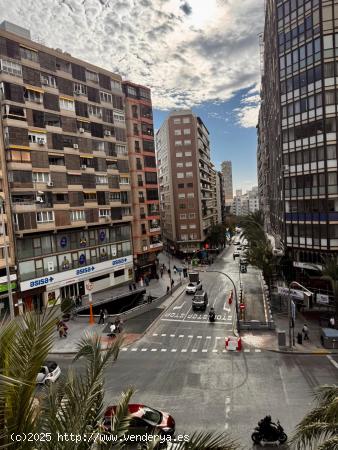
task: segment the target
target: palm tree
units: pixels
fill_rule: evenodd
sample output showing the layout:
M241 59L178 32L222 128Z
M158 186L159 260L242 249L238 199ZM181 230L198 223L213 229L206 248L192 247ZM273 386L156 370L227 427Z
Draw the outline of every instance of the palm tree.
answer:
M324 450L338 450L338 385L325 385L318 388L314 396L317 404L301 421L297 426L295 435L292 439L293 444L295 444L297 450L305 450L309 449Z
M338 327L338 257L335 255L330 257L326 257L324 261L323 272L323 278L328 278L331 282L334 295L335 305L335 326Z
M82 450L107 448L106 443L96 440L102 431L100 426L104 410L104 370L117 359L124 337L115 340L109 348L103 351L99 337L95 335L86 335L80 340L74 361L83 360L85 367L84 374L80 375L71 371L62 379L51 386L45 386L38 392L35 385L36 376L51 350L55 333L56 313L52 311L41 315L29 314L2 325L0 329L0 448L27 450L34 448L41 450L74 450ZM178 449L211 449L238 450L238 445L225 434L195 433L190 436L189 442L180 442ZM122 438L128 431L130 420L128 413L128 405L133 392L133 388L128 388L122 394L118 403L117 414L112 418L110 440ZM34 436L45 437L37 442L13 440L13 436ZM76 443L57 438L69 434L87 437ZM121 449L126 448L123 442L116 442L108 448ZM145 448L154 449L159 437ZM95 436L96 442L92 442Z

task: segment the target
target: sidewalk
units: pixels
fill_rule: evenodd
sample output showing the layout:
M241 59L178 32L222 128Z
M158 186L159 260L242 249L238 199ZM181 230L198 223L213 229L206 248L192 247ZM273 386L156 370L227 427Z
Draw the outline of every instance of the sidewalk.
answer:
M275 313L273 317L276 325L276 329L275 332L254 331L250 332L245 331L241 332L242 339L244 346L248 345L263 349L282 353L303 354L338 354L338 349L327 349L322 346L320 340L321 328L317 320L311 318L310 314L305 312L304 314L297 312L294 331L295 337L295 344L290 350L289 345L289 323L287 313ZM297 343L297 335L302 329L305 322L309 329L309 341L303 341L302 345ZM287 347L279 347L278 344L277 335L278 331L285 331Z
M67 355L74 355L77 351L77 346L82 337L86 334L95 334L101 337L102 350L110 346L113 340L107 337L108 329L108 321L104 324L100 324L89 325L88 319L82 318L76 318L78 319L67 322L68 330L68 338L60 338L56 330L54 342L50 355L56 355L60 354ZM141 338L151 326L156 318L173 302L185 291L185 284L176 290L173 294L163 301L159 306L132 319L125 320L123 325L124 339L124 346L129 345Z

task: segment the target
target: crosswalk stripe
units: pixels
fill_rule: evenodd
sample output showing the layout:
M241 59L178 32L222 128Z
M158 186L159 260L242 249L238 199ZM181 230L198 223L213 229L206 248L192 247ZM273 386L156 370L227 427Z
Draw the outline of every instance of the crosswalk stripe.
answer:
M129 349L127 348L121 348L121 351L127 351Z
M202 336L197 336L197 340L198 339L200 338L201 340Z
M151 352L156 352L157 350L158 349L155 348L151 349Z
M217 353L219 351L217 349L213 349L212 351L213 353Z
M211 339L211 336L206 336L206 339Z
M175 337L175 335L174 334L170 334L170 337Z
M193 335L188 335L188 338L193 338Z
M185 336L183 335L179 335L179 338L183 338Z
M163 349L162 347L161 352L166 352L167 350L168 349Z
M171 349L171 352L176 352L178 350L176 349Z
M255 349L255 353L256 351L257 353L262 351L260 350L262 349Z
M153 336L158 336L158 334L157 333L153 333Z
M244 352L250 352L250 349L244 349Z
M143 348L142 347L141 352L146 352L147 350L147 348Z
M161 334L162 337L165 337L167 335L165 334Z
M197 352L197 349L193 349L190 351L194 352Z
M132 349L130 350L134 352L138 350L138 348L132 348Z
M181 352L187 352L187 349L182 349Z

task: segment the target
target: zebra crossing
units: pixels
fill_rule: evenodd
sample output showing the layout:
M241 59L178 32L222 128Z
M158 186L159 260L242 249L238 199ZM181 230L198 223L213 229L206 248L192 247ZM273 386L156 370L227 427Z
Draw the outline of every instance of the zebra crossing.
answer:
M216 354L229 353L229 351L225 350L225 342L226 336L197 335L187 334L152 333L152 335L128 346L122 347L121 352L129 352L136 353L136 352L153 354L162 353L187 353ZM244 348L243 353L260 353L262 349L256 348Z

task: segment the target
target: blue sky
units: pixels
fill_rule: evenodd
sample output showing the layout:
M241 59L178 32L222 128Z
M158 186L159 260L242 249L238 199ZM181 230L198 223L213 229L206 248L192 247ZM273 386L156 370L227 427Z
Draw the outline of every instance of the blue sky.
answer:
M256 167L256 148L257 142L255 126L245 127L239 122L239 117L233 112L240 107L242 99L248 97L248 90L242 90L231 99L227 101L216 104L212 102L205 102L199 106L193 107L193 112L201 117L210 132L211 152L212 160L218 170L222 161L227 160L231 160L233 169L233 180L234 194L236 189L242 188L244 193L248 189L257 184ZM154 109L154 123L155 129L159 128L168 115L170 111L166 111Z
M31 30L32 39L53 48L60 48L73 56L121 75L125 79L151 88L153 105L155 109L155 128L159 126L170 110L174 109L190 108L203 119L211 133L212 157L217 167L223 159L230 159L233 163L234 188L241 187L245 190L256 183L256 127L259 102L260 63L258 35L263 31L264 17L264 0L28 0L0 0L1 19L10 21Z

